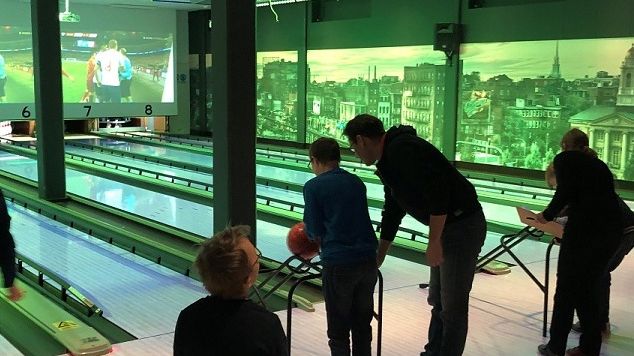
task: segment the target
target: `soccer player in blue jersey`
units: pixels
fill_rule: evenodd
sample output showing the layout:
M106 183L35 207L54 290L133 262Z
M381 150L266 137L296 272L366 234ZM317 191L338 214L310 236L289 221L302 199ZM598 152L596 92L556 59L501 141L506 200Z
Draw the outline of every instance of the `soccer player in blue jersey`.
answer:
M127 50L121 47L120 52L123 58L123 67L119 74L122 102L132 102L131 91L131 82L133 71L132 65L130 60L127 54Z
M0 103L2 103L6 101L5 85L6 85L7 78L5 65L5 61L4 57L0 54Z

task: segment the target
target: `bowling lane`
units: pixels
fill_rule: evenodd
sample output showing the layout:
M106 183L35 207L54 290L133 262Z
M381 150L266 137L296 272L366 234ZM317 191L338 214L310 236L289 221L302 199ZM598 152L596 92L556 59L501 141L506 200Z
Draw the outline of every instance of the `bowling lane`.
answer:
M112 155L100 152L92 151L68 144L65 145L65 153L86 156L104 161L148 170L166 175L175 176L209 184L213 184L213 177L209 173L197 172L190 170L157 164L149 164L141 160L127 157L117 156L116 158Z
M259 176L274 178L292 182L298 184L302 184L306 181L315 176L311 173L262 165L258 164L256 168ZM485 215L489 221L518 225L518 231L523 224L520 222L514 207L483 202L482 204ZM256 190L258 195L275 198L299 205L303 205L303 199L302 194L275 188L258 185ZM401 226L409 229L427 234L428 232L428 227L412 218L407 214ZM487 236L487 240L483 249L483 253L487 252L499 244L500 234L490 232ZM368 188L368 195L371 196L370 189L373 188L375 198L382 200L383 196L383 186L371 183L365 183ZM543 259L543 254L535 255L531 252L524 255L522 251L518 253L522 259L531 261ZM155 166L160 166L158 164L136 160L136 165L142 168L146 168L152 170L156 170ZM375 221L380 221L381 217L381 209L375 208L370 208L370 217ZM186 227L183 229L196 233L201 234L200 230L194 227ZM285 258L289 256L276 250L273 254ZM88 150L83 150L83 155L92 156L95 152ZM511 262L511 258L503 257L502 260L506 262ZM156 216L159 214L154 212L150 216ZM188 177L195 179L194 175ZM192 173L202 175L202 173ZM109 155L105 155L105 159Z
M256 164L256 174L261 177L285 181L300 185L314 177L312 173L270 166L261 164ZM492 221L517 225L518 227L522 226L514 207L490 203L482 203L486 218ZM303 204L303 199L300 194L289 192L279 189L258 186L257 192L262 195L286 200L298 204ZM113 140L94 139L90 142L106 147L116 146L120 149L137 153L136 149L139 145L134 143L129 146L124 143L117 143ZM378 200L383 200L384 193L382 184L366 183L368 197ZM413 230L426 232L427 228L422 224L409 217L404 221L404 226ZM178 170L174 169L173 172L180 176L181 171L187 171L186 178L196 180L209 181L208 175L184 170ZM158 164L133 159L129 164L152 170L157 170ZM74 152L93 157L94 152L89 150L72 148ZM371 209L371 216L375 221L380 221L380 209ZM113 160L112 155L99 154L98 158ZM166 148L166 158L169 158L169 153L175 149ZM147 151L152 152L152 146L144 146ZM208 165L211 164L211 158L207 157ZM179 154L184 152L176 149Z
M66 169L67 188L69 192L130 213L140 216L205 237L211 236L213 228L213 208L211 207L121 183L111 180L87 174L70 169ZM265 256L278 260L284 260L290 256L285 244L285 238L288 228L259 220L257 224L258 246ZM1 169L24 178L37 181L37 173L36 160L16 155L0 150L0 162L3 162ZM281 190L273 194L280 196L287 193ZM263 187L264 190L275 190L277 188Z
M161 139L165 142L181 143L207 147L212 149L214 144L210 141L206 141L177 136L163 135L156 134L149 132L136 132L134 134L135 138L140 139L145 137L151 140L152 138ZM271 155L275 157L283 157L288 159L304 161L307 165L308 161L308 157L304 153L282 152L285 148L276 149L256 148L256 153L264 156ZM371 167L367 167L358 160L350 160L344 159L341 163L342 167L365 171L367 174L373 174L374 169ZM122 137L126 137L124 134Z
M178 161L185 163L198 165L212 167L211 153L207 154L195 153L178 149L167 147L147 145L120 140L95 138L93 139L84 139L72 140L72 142L77 142L90 145L132 152L149 155L159 158L163 158Z
M211 207L206 206L169 196L163 195L141 188L131 186L96 176L88 175L67 168L68 191L139 216L143 216L168 225L206 237L210 236L212 232L213 211ZM266 231L277 231L271 241L266 241L266 236L259 241L263 253L268 257L283 260L290 256L283 241L286 231L283 227L263 225ZM7 167L14 167L11 172L32 180L37 180L36 162L30 159L9 154L5 152L0 152L0 158L8 156L8 160L23 162L19 165L13 164ZM516 214L514 208L492 204L483 204L487 218L491 220L509 222L520 224ZM258 194L269 196L275 196L299 204L303 204L303 199L300 194L269 187L258 187ZM404 220L402 226L409 229L426 233L429 228L408 216ZM284 173L288 173L307 177L310 173L279 169L276 175L274 167L262 166L270 174L279 177ZM487 246L496 246L500 235L490 232L487 239ZM380 209L370 209L370 215L373 220L380 221ZM263 222L258 221L258 235L260 230ZM530 256L531 260L540 256ZM372 184L378 188L383 188L378 185Z
M145 146L134 143L130 143L108 139L94 139L92 140L81 140L91 144L106 147L116 147L119 149L136 153L143 153L155 155L161 155L166 158L172 158L171 154L175 152L179 158L183 153L190 154L183 151L171 148L166 148L151 146ZM261 164L256 164L256 174L261 177L285 181L300 185L306 184L304 183L315 176L312 173L270 166ZM506 206L489 203L483 203L483 208L488 219L493 221L514 224L521 226L519 219L513 206ZM383 200L384 195L383 186L379 184L369 183L365 182L369 199ZM204 182L210 180L203 173L185 173L183 177ZM131 160L130 165L146 167L151 170L158 170L150 167L162 167L159 165L148 162L142 162L139 160ZM73 152L93 157L94 152L87 150L74 148L70 147ZM108 159L108 155L102 153L95 157L107 160L113 160L112 156ZM190 162L195 161L199 155L192 153L193 157L184 161ZM211 166L212 157L206 157L206 166ZM191 172L186 170L175 170L170 170L180 177L180 173L184 171ZM288 198L295 202L300 202L295 198ZM279 194L290 195L280 190ZM258 194L265 192L259 188ZM136 151L142 146L142 151ZM412 222L414 226L418 225ZM410 225L409 221L406 225Z
M20 351L1 335L0 336L0 355L7 356L21 356L23 355Z
M104 242L37 213L12 203L8 203L9 211L12 218L11 227L18 252L60 276L103 309L105 317L135 336L141 338L172 332L180 310L194 301L207 294L200 283L190 278Z
M212 229L212 208L207 206L140 188L104 178L87 174L70 169L66 169L67 192L72 193L124 211L144 217L203 236L210 236ZM0 169L33 181L38 181L36 161L32 159L11 154L5 151L0 151L0 161L7 161L11 164L3 164Z
M553 193L551 189L544 187L543 188L502 182L496 182L486 179L470 178L468 179L478 187L488 191L497 192L503 190L508 194L518 194L518 196L528 196L537 195L539 199L550 199ZM199 141L182 137L165 135L159 135L147 132L135 133L135 138L140 139L144 137L150 138L160 138L167 141L202 145L212 148L212 143L208 141ZM282 152L283 148L277 149L271 149L257 148L255 152L261 155L270 155L303 161L308 163L308 158L305 153ZM357 170L372 175L374 171L374 167L369 167L363 164L357 159L352 160L344 159L341 163L342 167L348 168L352 170Z

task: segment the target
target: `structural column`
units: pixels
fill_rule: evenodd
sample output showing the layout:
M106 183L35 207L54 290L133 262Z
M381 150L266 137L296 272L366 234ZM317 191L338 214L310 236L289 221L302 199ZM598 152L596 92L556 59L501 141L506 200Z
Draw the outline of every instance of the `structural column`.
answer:
M211 32L213 96L214 186L214 230L219 231L228 225L246 224L252 227L253 242L255 242L256 218L255 169L256 115L255 105L256 87L255 20L255 2L251 0L213 0L211 6L212 28Z
M31 0L34 67L35 103L37 112L36 125L37 138L38 176L39 196L44 199L53 201L65 199L66 195L66 189L64 159L64 132L61 66L60 26L58 18L59 10L58 1L44 0Z
M297 81L298 92L296 109L297 119L297 141L302 143L306 142L307 136L307 104L306 95L300 95L307 93L308 72L307 61L307 41L303 41L301 48L298 51L298 72ZM306 8L306 15L304 18L304 28L305 38L307 38L308 6L304 5Z
M619 169L624 172L627 163L628 161L628 135L627 131L624 131L622 135L621 148L620 164Z
M593 149L596 149L594 141L594 132L595 130L591 128L589 128L588 131L589 143L589 147Z
M447 158L451 161L455 160L456 150L456 143L458 131L458 118L457 114L459 85L461 71L460 68L462 64L457 55L446 59L445 72L445 89L442 136L442 141L439 147Z
M609 158L610 138L610 134L608 129L604 129L604 137L603 154L603 158L602 156L603 161L607 164L609 163Z

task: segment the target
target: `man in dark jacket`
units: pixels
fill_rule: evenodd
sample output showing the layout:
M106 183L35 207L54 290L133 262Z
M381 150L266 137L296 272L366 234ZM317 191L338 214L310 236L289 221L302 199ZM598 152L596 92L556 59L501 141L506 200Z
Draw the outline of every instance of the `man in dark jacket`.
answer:
M428 244L426 258L431 270L428 302L432 307L432 316L428 333L428 342L422 355L441 355L446 356L461 355L464 349L467 334L469 294L471 289L477 257L483 244L486 233L486 222L473 185L457 171L441 152L428 142L416 136L415 130L409 126L393 127L386 132L381 121L374 116L362 114L349 121L344 132L357 156L368 166L376 163L377 173L384 185L385 195L379 247L376 264L381 265L394 238L403 217L407 213L419 221L429 226Z
M8 296L10 300L15 301L19 300L22 296L23 292L16 286L14 281L16 273L15 250L15 246L13 238L10 232L10 218L2 191L0 191L0 264L4 280L3 287L8 289Z

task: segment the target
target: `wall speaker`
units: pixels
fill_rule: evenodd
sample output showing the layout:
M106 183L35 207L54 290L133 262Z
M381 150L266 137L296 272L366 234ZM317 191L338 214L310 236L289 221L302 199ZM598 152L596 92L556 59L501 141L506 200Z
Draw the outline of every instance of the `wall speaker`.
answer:
M454 23L439 23L435 25L435 30L434 45L433 49L445 52L448 56L454 53L458 52L462 39L462 25Z
M471 9L478 8L482 8L485 4L485 0L469 0L468 4L468 8Z
M323 7L321 0L315 0L311 1L311 6L312 22L320 22L322 21Z

